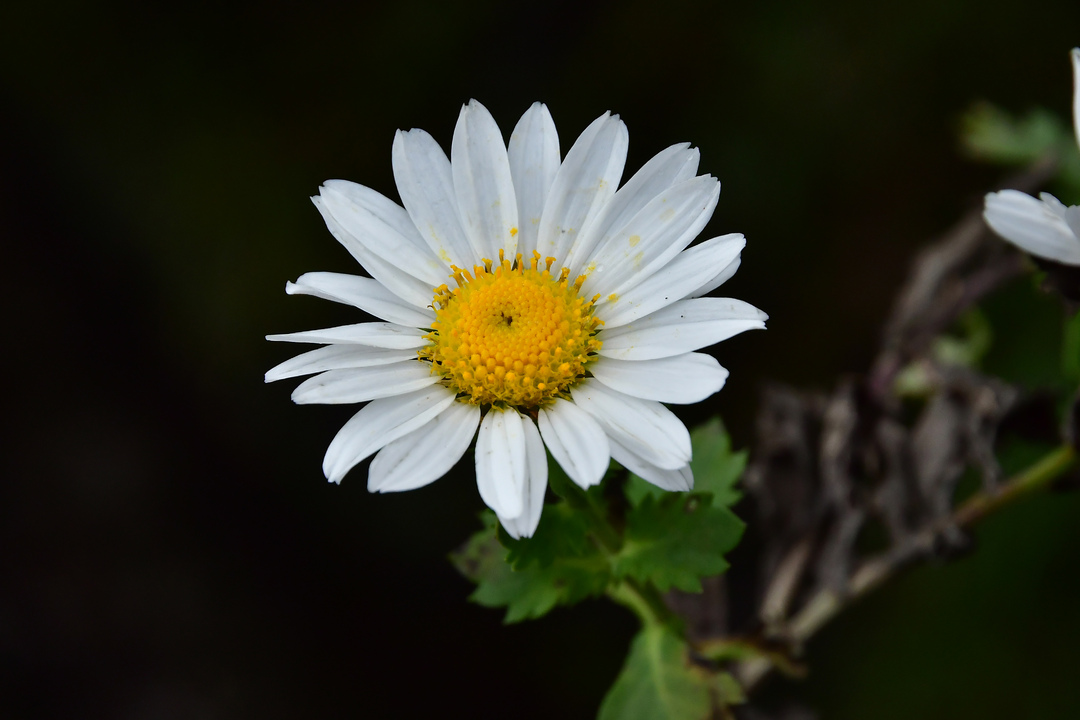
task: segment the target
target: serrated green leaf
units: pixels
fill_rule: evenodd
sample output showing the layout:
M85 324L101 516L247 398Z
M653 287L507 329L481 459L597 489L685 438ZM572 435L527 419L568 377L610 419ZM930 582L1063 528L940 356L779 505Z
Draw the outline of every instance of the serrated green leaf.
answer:
M596 549L589 540L587 519L581 512L576 512L565 502L546 505L533 537L515 539L504 533L500 533L499 538L508 551L506 559L517 571L534 564L542 568L548 567L559 558L583 557L596 554Z
M663 592L673 587L689 592L701 592L700 578L723 572L729 566L723 555L738 543L745 525L728 508L712 506L712 495L695 493L689 494L669 493L658 499L649 494L628 514L624 545L614 559L614 573L617 578L631 577L639 581L652 583Z
M549 488L555 495L564 500L574 503L584 501L587 492L573 482L557 462L548 454L548 478Z
M714 507L729 507L741 499L742 493L734 487L741 477L747 463L748 455L746 451L732 452L730 437L719 418L714 418L706 423L695 428L691 433L693 456L690 464L695 478L694 493L712 493Z
M604 496L603 485L611 480L617 475L625 471L612 460L601 482L585 491L569 477L549 453L548 458L548 479L549 487L555 495L576 507L588 502L599 510L603 510L604 502Z
M694 476L694 493L712 493L714 506L729 506L735 504L742 497L742 493L734 487L745 469L748 455L746 451L732 452L730 438L719 418L714 418L691 430L692 456L690 465ZM631 505L637 506L646 495L661 498L666 492L635 475L631 475L624 491Z
M631 473L628 478L624 488L624 492L631 506L637 506L646 497L660 497L664 491L640 477Z
M493 513L486 511L483 515L486 527L475 535L458 551L451 555L452 562L465 577L477 583L477 589L470 595L471 600L487 607L506 607L505 623L512 623L542 616L558 605L568 605L604 591L610 578L609 563L587 542L580 551L564 555L555 550L544 565L540 560L550 548L544 549L539 544L528 551L523 547L516 548L519 568L512 567L507 556L513 551L504 547L497 535L497 522ZM541 523L549 516L557 519L548 523L557 525L563 513L558 505L546 507ZM524 543L537 540L542 534L539 529L535 538L510 543ZM547 534L552 537L558 535L557 529ZM563 550L571 545L559 545Z
M710 676L690 663L687 645L663 626L651 625L642 629L633 641L625 665L603 701L599 713L599 720L702 720L711 717Z

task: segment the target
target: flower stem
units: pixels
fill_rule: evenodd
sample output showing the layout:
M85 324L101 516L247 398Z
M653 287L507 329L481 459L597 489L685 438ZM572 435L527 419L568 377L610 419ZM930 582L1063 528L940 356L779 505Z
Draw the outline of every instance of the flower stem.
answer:
M628 577L609 587L606 594L614 601L627 607L635 613L644 625L673 625L677 622L672 612L664 604L662 598L656 589L650 586L643 585Z
M641 583L632 578L623 578L610 585L606 593L611 599L633 611L644 625L666 624L676 628L680 627L680 620L665 604L659 591L650 584ZM623 547L623 540L620 534L611 524L603 511L584 492L567 493L565 500L576 510L583 513L589 523L590 531L597 546L612 565Z

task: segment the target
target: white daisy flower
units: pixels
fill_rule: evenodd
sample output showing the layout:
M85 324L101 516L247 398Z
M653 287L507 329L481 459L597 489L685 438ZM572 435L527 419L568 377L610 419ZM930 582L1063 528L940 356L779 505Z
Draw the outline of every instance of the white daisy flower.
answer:
M628 143L627 129L618 116L602 115L583 132L561 162L557 131L546 106L536 102L517 123L507 146L490 112L475 100L462 108L448 158L430 135L420 129L396 133L392 166L404 208L365 186L341 180L326 181L314 201L331 231L372 277L320 272L303 274L286 292L313 295L356 306L384 321L272 336L268 340L324 344L268 371L266 381L312 374L291 396L296 403L367 403L341 429L328 448L322 468L332 483L373 453L367 485L372 492L402 491L427 485L450 470L476 438L475 465L480 495L513 537L531 536L539 522L547 481L546 448L581 488L599 483L611 459L666 490L691 490L689 431L663 403L697 403L721 389L729 373L710 356L695 351L749 329L764 328L765 314L740 300L703 297L737 271L744 236L727 234L687 248L712 215L721 188L716 178L696 175L700 153L683 143L660 152L619 189Z
M984 217L989 226L999 235L1032 255L1069 265L1080 265L1080 206L1066 206L1049 193L1041 193L1038 199L1016 190L1004 190L986 195ZM1078 144L1080 144L1080 48L1074 48L1071 52L1074 75L1074 127Z

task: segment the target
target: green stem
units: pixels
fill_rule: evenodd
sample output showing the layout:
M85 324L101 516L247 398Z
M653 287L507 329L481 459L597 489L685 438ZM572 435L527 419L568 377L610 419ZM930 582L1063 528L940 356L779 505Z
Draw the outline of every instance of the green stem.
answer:
M1037 462L1008 481L999 491L990 493L982 492L973 496L958 508L954 515L954 519L957 525L964 526L969 525L981 519L990 513L1020 498L1046 486L1068 469L1076 459L1076 451L1071 445L1065 445L1048 454Z
M674 625L676 616L667 608L658 592L650 586L644 586L634 580L627 578L612 586L607 591L607 595L616 602L623 605L633 611L639 618L643 625Z
M665 604L661 595L653 586L641 583L631 578L624 578L608 589L607 594L615 601L631 609L645 625L664 624L678 627L678 618ZM623 539L596 505L583 493L568 494L565 499L576 510L582 512L588 519L591 532L599 548L611 564L622 548Z

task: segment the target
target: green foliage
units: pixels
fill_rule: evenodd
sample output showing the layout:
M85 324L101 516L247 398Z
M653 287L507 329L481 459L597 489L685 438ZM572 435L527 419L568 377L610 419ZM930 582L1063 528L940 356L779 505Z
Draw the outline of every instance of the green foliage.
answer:
M1028 165L1050 157L1060 162L1059 181L1073 200L1080 195L1080 157L1072 129L1055 116L1039 108L1022 117L1016 117L995 106L984 103L972 108L963 119L962 140L966 150L975 158L988 162L1006 165Z
M1076 389L1063 375L1062 361L1067 351L1063 346L1063 339L1067 342L1068 332L1063 336L1061 301L1039 289L1033 278L1022 278L988 297L982 302L982 310L993 328L994 341L981 362L982 371L1029 389L1046 388L1067 392Z
M500 541L495 515L489 511L482 513L486 528L473 535L463 547L450 556L459 572L479 585L469 599L488 607L506 607L504 622L511 623L542 616L558 605L573 604L589 596L603 592L610 579L609 565L592 544L585 541L583 528L562 505L546 507L535 538L516 541L508 539L509 552Z
M603 485L583 491L549 458L549 488L562 500L546 506L532 538L514 539L501 529L493 512L483 513L485 527L450 557L461 573L478 584L470 599L485 606L506 608L506 623L542 616L557 606L571 604L606 591L615 594L624 579L663 591L673 588L693 592L701 591L701 578L723 572L728 567L723 555L735 546L745 526L727 507L741 498L734 486L746 465L746 452L732 453L730 440L718 419L691 432L697 489L691 493L667 493L639 479L630 478L625 487L629 508L615 485L611 508L603 487L619 480L625 471L613 464Z
M993 338L993 330L986 316L976 307L961 316L953 333L943 334L934 341L932 352L935 359L942 364L973 368L977 368L991 346Z
M1071 316L1071 320L1067 318L1062 347L1062 373L1067 383L1074 387L1080 384L1080 311Z
M732 451L730 438L719 418L715 418L691 430L692 453L691 467L694 477L694 493L710 493L716 506L730 506L741 500L742 494L735 486L746 466L748 454L745 450L738 452ZM626 495L632 505L638 505L646 495L650 495L659 498L667 493L636 475L631 475L625 489Z
M691 664L686 643L662 626L652 625L642 629L633 641L624 667L602 703L598 720L703 720L712 716L711 692L714 681L706 671Z
M701 592L700 578L724 572L728 565L723 555L736 545L744 528L743 523L726 508L741 499L741 493L734 487L746 467L747 455L746 451L732 452L730 438L719 419L715 418L691 431L693 457L691 465L695 481L694 492L687 494L666 492L632 474L624 489L631 506L627 516L623 546L614 559L615 577L627 577L654 584L662 592L672 587L691 592Z
M500 529L499 540L507 549L506 560L515 570L523 570L532 565L545 569L561 558L578 558L597 554L597 549L588 536L588 517L573 511L567 502L546 505L537 529L532 538L514 539Z
M729 566L723 555L737 545L745 525L726 507L712 507L712 495L695 493L689 494L668 493L658 500L652 495L645 496L637 507L631 509L627 517L624 545L614 559L615 577L631 577L641 582L650 582L663 592L673 587L690 592L701 592L700 578L723 572Z

